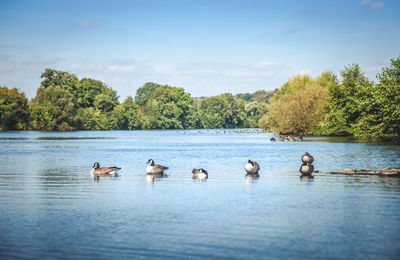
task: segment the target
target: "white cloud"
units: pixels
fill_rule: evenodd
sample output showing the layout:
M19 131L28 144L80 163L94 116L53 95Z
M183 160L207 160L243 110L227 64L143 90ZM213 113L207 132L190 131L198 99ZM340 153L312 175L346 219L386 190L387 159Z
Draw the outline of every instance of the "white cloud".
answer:
M369 4L370 2L370 0L365 0L361 1L360 5L363 6L365 6Z
M259 67L264 67L278 64L275 62L266 61L262 61L257 63L256 63L252 66Z
M372 9L379 9L385 6L385 2L383 1L376 1L372 2L369 0L364 0L360 2L360 5L363 6L368 6Z
M299 70L278 62L261 60L257 62L247 63L227 61L203 60L188 61L174 64L167 64L145 59L112 59L102 63L82 60L69 60L58 58L41 57L21 58L15 56L0 54L0 85L20 88L30 99L35 95L41 81L40 76L46 67L75 74L80 78L86 77L101 80L116 90L120 96L121 101L128 95L135 95L137 89L147 82L153 82L175 86L182 87L193 96L210 96L228 92L235 94L239 93L252 92L262 89L272 90L279 87L291 77L295 75Z
M111 71L130 72L132 72L137 68L134 66L126 66L110 65L112 66L107 66L107 69Z
M385 6L385 3L382 1L379 1L371 3L371 8L374 9L379 9Z
M65 63L65 60L61 58L50 58L38 57L24 58L16 56L4 54L0 53L0 85L4 85L8 87L16 87L25 92L28 98L33 97L36 93L36 91L40 84L41 79L40 78L41 73L43 72L45 68L53 68Z
M9 48L16 47L16 43L14 41L10 40L8 41L0 42L0 47L5 48Z

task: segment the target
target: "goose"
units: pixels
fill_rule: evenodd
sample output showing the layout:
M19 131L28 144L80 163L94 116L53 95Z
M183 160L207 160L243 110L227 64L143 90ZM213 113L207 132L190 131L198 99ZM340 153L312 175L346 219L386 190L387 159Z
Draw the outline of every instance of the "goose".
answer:
M248 163L245 165L245 169L248 174L258 174L258 172L260 169L260 168L257 162L249 160L248 159Z
M101 176L118 176L117 172L122 168L118 167L100 167L100 164L97 162L95 162L90 173L93 176L98 179Z
M311 155L307 152L305 152L305 153L302 157L301 159L304 164L311 164L314 160L313 156Z
M300 168L300 173L301 171L302 175L310 175L312 174L314 170L314 166L311 164L303 163L303 164Z
M193 179L204 179L208 178L208 173L205 169L201 168L197 169L193 169L192 171L193 175Z
M152 159L150 159L146 162L151 165L146 167L146 170L147 174L161 175L161 177L164 173L164 171L168 169L168 167L156 164L154 164L154 160Z

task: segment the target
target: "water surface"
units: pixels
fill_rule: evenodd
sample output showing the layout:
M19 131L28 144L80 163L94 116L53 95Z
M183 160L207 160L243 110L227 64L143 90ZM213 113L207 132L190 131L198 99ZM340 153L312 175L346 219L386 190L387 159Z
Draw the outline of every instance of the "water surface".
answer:
M147 258L218 258L241 259L301 258L360 259L397 259L400 254L400 179L371 176L352 176L328 175L328 171L339 170L349 167L376 169L384 167L400 167L400 149L399 145L358 143L338 138L308 138L303 142L270 142L271 133L239 134L213 131L115 131L49 133L45 132L0 132L0 258L94 258L98 259ZM299 179L300 157L306 150L315 157L315 169L320 171L311 182ZM89 175L91 167L96 160L103 166L122 166L121 176L116 178L101 178L97 183ZM145 163L150 158L161 164L169 166L168 177L152 181L146 178ZM261 166L260 179L245 181L244 166L249 158L257 161ZM203 167L209 172L209 179L201 181L191 179L191 169Z

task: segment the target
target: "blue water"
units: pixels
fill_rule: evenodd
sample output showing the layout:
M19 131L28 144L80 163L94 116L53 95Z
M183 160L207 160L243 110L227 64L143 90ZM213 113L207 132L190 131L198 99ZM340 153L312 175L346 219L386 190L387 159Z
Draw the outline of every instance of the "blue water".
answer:
M400 259L400 178L383 178L375 176L352 176L330 175L328 171L339 170L349 167L375 169L385 167L400 167L400 145L358 143L342 138L308 138L303 142L270 142L271 133L243 134L211 130L207 132L191 131L112 131L49 133L43 132L0 132L0 259L30 258L51 259L57 258L102 259L178 258L185 259L209 258L244 259ZM300 159L306 150L315 157L315 180L303 181L299 178ZM93 180L89 174L94 161L103 166L121 166L120 177ZM154 180L146 178L145 167L149 158L162 165L169 166L168 177ZM249 158L260 163L260 179L246 181L244 166ZM191 169L203 167L210 173L207 180L192 180Z

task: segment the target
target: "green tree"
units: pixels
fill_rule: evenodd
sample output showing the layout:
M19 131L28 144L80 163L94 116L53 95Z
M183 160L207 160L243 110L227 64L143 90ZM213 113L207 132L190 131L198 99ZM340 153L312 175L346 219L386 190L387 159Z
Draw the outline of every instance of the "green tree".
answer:
M24 93L15 88L10 89L6 87L0 87L0 130L22 130L27 129L30 113L29 114L28 100Z
M103 92L95 96L93 104L94 108L95 107L99 110L105 112L105 113L110 112L119 104L118 97L116 91L110 88L107 88L103 90Z
M253 101L248 103L247 103L244 108L246 115L249 120L249 123L251 127L256 127L258 126L258 122L261 118L263 115L267 113L267 104L259 101Z
M183 127L186 129L197 129L202 128L201 120L200 115L199 106L195 105L191 105L189 108L189 109L188 113L183 122Z
M95 100L96 96L101 94L107 91L108 87L103 82L89 78L84 78L79 81L79 82L78 86L75 92L75 95L77 99L76 103L78 107L93 107L94 105ZM113 95L113 99L118 99L118 97L115 91L114 91Z
M41 75L42 80L40 88L46 88L58 86L62 89L65 89L74 94L76 91L78 87L79 83L79 81L76 75L61 71L51 69L47 68ZM75 95L73 98L76 99Z
M256 101L264 103L268 103L270 98L274 93L274 91L259 90L251 94L249 93L238 94L235 96L237 99L241 99L247 101L247 102Z
M136 129L141 129L143 124L144 118L144 116L141 111L139 105L137 105L132 97L133 96L128 96L123 103L119 105L114 108L113 113L115 117L117 120L117 124L119 129L125 129L129 130Z
M51 131L67 131L76 129L75 124L75 119L76 109L73 100L74 100L72 94L68 90L58 86L50 86L46 88L39 88L36 97L30 101L32 120L33 118L32 124L34 129Z
M200 113L201 123L204 128L232 128L245 126L247 122L245 114L244 109L239 106L233 95L229 93L225 93L218 96L208 98L201 103L200 108Z
M160 87L161 85L155 83L149 82L142 87L137 90L135 97L135 102L140 106L145 106L150 98L152 97L155 90L156 89Z
M391 60L391 66L383 68L381 72L377 77L379 82L373 89L368 85L368 91L370 91L370 95L368 95L366 100L360 104L362 110L360 118L354 126L354 135L360 137L375 138L391 140L400 140L400 56Z
M86 108L80 108L77 110L76 121L77 119L78 128L81 130L109 130L118 129L118 120L114 114L109 113L105 113L93 107Z
M260 126L278 132L297 134L311 134L315 125L321 120L322 114L322 108L325 103L327 95L327 88L318 82L323 80L326 76L322 75L315 81L310 75L297 75L284 84L280 89L275 92L274 96L270 99L270 103L268 107L268 111L264 117L260 120Z
M143 126L147 128L174 129L181 129L184 127L186 118L190 112L190 108L193 104L193 100L188 93L185 92L183 88L172 87L167 85L160 85L152 83L148 83L143 87L138 90L135 99L138 105L144 104L143 107L148 118Z
M362 72L359 66L355 64L347 67L341 71L342 82L339 84L331 84L328 88L328 99L325 108L325 118L319 125L319 130L321 134L330 135L354 135L354 125L361 119L363 111L367 108L369 102L374 99L373 94L373 82L367 79Z
M252 95L249 93L238 93L240 94L236 94L236 98L245 100L246 101L250 101L252 99Z

